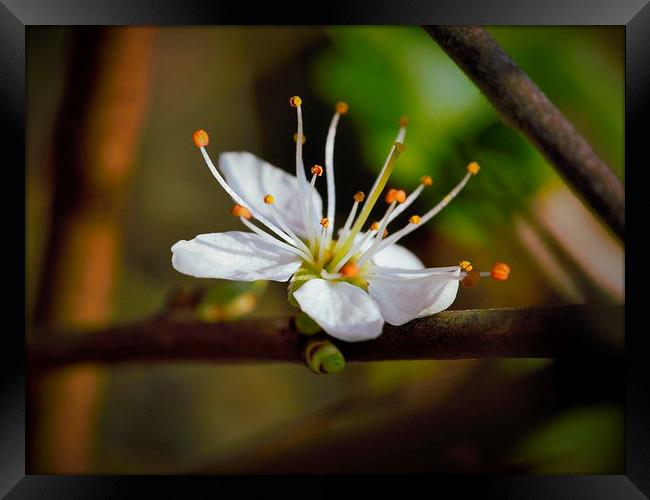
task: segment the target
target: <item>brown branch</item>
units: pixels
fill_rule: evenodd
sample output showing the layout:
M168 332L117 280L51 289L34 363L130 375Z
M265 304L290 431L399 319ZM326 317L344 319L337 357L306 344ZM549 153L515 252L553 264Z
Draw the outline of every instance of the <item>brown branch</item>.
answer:
M607 164L599 158L585 139L506 53L486 30L480 27L446 26L425 26L424 28L443 49L482 91L507 122L518 128L559 171L578 194L594 209L622 240L624 236L625 216L624 187Z
M605 347L602 338L613 338L622 344L623 320L623 306L563 306L542 308L449 311L413 321L400 327L386 326L383 335L375 340L358 343L336 342L348 361L408 360L415 359L468 359L498 357L557 357L570 354L589 355ZM138 323L101 330L93 333L53 337L32 342L28 349L28 360L33 368L48 368L83 362L112 363L142 361L177 361L236 362L249 361L302 362L305 343L309 338L294 332L289 318L252 319L229 323L211 323L156 317Z

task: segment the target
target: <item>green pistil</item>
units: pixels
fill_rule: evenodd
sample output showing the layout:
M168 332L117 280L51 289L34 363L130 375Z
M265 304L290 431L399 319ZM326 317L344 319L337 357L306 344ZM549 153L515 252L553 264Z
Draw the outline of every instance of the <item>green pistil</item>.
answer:
M366 222L371 212L393 171L400 154L406 149L402 143L396 142L390 156L385 168L378 181L370 193L366 201L349 234L328 266L327 270L331 273L334 268L347 253L353 245L355 237L358 235L363 226Z

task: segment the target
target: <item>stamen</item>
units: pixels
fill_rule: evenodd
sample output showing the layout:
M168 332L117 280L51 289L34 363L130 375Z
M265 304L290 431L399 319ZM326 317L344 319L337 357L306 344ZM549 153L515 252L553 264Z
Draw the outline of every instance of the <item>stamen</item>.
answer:
M480 168L476 162L471 162L467 168L468 172L459 183L456 187L455 187L435 206L420 218L420 224L424 224L430 220L449 204L449 203L464 187L472 176L476 174ZM418 224L409 223L409 224L385 240L377 249L378 252L390 244L395 243L403 237L409 234L417 228Z
M302 155L303 133L303 123L301 107L302 99L298 96L294 96L289 99L290 106L296 107L297 113L296 157L296 176L298 180L298 195L300 198L300 202L304 224L307 234L307 238L312 248L315 243L316 235L314 231L310 207L313 207L313 196L306 178Z
M465 278L457 275L458 271L458 266L443 268L428 268L417 270L410 270L389 268L375 268L365 275L366 278L371 278L375 280L379 279L387 283L403 284L405 279L416 281L425 280L434 276L443 279L460 281Z
M230 209L230 214L236 217L242 217L246 219L251 219L252 215L250 211L246 208L240 205L236 204Z
M348 109L348 105L344 102L339 102L336 106L336 111L331 121L328 131L325 148L325 163L327 170L326 176L327 184L327 216L332 222L332 227L327 231L326 244L327 246L331 241L334 228L335 208L336 202L334 168L334 163L333 159L335 138L340 116L347 113Z
M193 134L193 141L196 146L200 148L203 147L207 146L209 143L209 137L206 131L201 129L200 130L196 130Z
M473 267L471 263L470 262L466 260L463 260L459 262L459 266L462 270L467 272L472 271Z
M300 257L304 260L312 265L315 265L311 256L298 248L278 240L255 225L243 216L239 218L243 224L253 232L265 239L265 241L284 249Z
M386 283L404 284L405 277L401 277L397 275L377 274L371 273L373 274L366 274L364 278L371 278L374 280L380 280ZM450 281L455 280L459 281L461 279L453 274L445 273L439 273L439 277L445 278ZM406 278L413 281L426 280L435 274L431 274L429 275L415 276L411 276Z
M360 266L373 254L375 250L381 242L383 238L386 238L388 234L386 228L389 222L391 214L395 208L397 201L393 201L390 205L379 226L377 230L377 235L373 243L369 249L360 257L358 261L358 265Z
M310 185L311 189L315 189L316 178L322 175L323 168L318 165L314 165L311 170L313 175L310 181ZM310 240L310 247L312 252L314 252L317 244L321 244L326 234L326 231L315 238ZM312 202L307 202L307 218L310 222L314 215L312 211L316 209L315 208Z
M256 211L250 206L230 187L214 165L205 147L201 145L200 150L205 162L210 171L222 187L237 204L248 209L252 216L285 241L293 245L295 242L284 232L279 229L267 219Z
M421 220L421 217L418 215L412 215L409 219L409 223L414 224L419 224Z
M397 207L391 216L389 223L393 220L407 209L419 196L425 187L430 186L432 182L430 176L423 176L420 184L406 199L406 200Z
M460 281L463 286L468 287L474 286L481 278L490 276L497 275L496 279L502 281L507 278L511 268L506 263L496 263L491 272L480 272L473 268L469 261L461 261L458 266L442 268L406 269L383 267L375 267L365 276L390 280L397 282L407 277L414 279L421 278L425 278L429 276L443 276L448 275L449 279L456 279ZM459 268L463 270L457 275ZM360 259L357 263L357 266L361 263Z
M393 243L394 243L410 232L417 228L418 224L409 222L406 226L392 235L382 241L379 246L375 248L372 254L368 254L368 251L364 257L370 258L376 253L380 251L384 248Z
M381 192L384 188L390 176L401 153L405 151L405 147L402 143L396 142L393 147L387 163L384 167L373 187L363 208L337 254L338 256L334 258L330 266L335 266L341 261L342 255L347 253L349 249L352 245L355 237L358 234L365 223Z
M279 225L282 230L292 238L294 246L304 251L306 254L311 255L311 251L305 244L289 227L284 220L280 212L274 203L275 199L273 195L269 194L264 197L264 202L270 206L273 213L273 218L275 222Z
M328 227L330 224L328 218L323 218L319 221L322 228L318 242L318 260L317 258L318 265L322 265L324 258L325 254L325 250L327 246L326 238Z
M417 277L422 277L438 275L450 275L458 271L458 266L449 266L451 267L435 268L408 269L385 267L376 268L368 275L372 276L381 275L392 276L409 275Z
M356 214L359 204L364 201L365 195L363 192L359 191L353 196L354 201L353 205L344 225L339 234L339 238L335 244L334 253L336 253L349 232L349 229Z
M510 266L505 263L496 263L493 267L490 273L491 277L496 280L503 281L507 280L510 272Z

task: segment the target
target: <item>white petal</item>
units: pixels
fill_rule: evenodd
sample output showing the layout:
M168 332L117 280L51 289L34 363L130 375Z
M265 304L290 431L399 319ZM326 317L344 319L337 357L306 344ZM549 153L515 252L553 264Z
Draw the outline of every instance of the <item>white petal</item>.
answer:
M172 265L178 271L198 278L214 278L244 281L266 280L279 281L287 281L300 265L302 261L296 255L267 241L259 235L252 233L232 231L223 233L202 234L189 241L181 240L172 246Z
M397 244L393 244L388 246L374 255L371 260L378 266L405 269L421 269L425 267L418 257L409 250L402 246Z
M248 152L229 152L219 155L219 166L227 182L245 201L270 220L275 222L274 209L263 202L264 195L271 194L275 197L274 206L280 213L285 223L299 236L306 236L298 190L298 182L296 177L270 164ZM312 192L315 210L313 217L313 225L320 228L318 224L322 217L322 201L319 193L314 189L310 188Z
M456 296L459 284L458 276L461 270L456 267L457 271L450 275L436 275L421 277L409 277L405 275L396 278L384 279L374 276L367 279L369 285L368 292L376 301L379 305L382 315L387 322L393 325L399 326L415 318L437 313L449 307L453 302Z
M321 326L330 336L349 342L368 340L378 337L382 332L384 321L381 315L377 304L363 289L345 282L335 282L318 279L312 279L299 288L294 295L302 310Z

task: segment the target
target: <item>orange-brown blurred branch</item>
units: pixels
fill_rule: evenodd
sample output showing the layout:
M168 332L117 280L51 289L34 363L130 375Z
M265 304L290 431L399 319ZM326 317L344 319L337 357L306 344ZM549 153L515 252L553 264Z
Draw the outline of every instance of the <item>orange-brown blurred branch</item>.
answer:
M131 171L149 90L149 76L155 31L151 28L110 28L84 27L71 30L71 56L63 95L55 125L53 141L53 197L49 230L35 308L33 337L53 328L90 328L106 323L110 318L122 236L122 218ZM28 405L29 472L82 473L92 469L92 444L97 407L97 394L103 377L96 369L79 367L50 377L30 377Z
M565 355L589 355L604 348L603 338L613 338L622 343L623 321L623 306L565 306L561 307L448 311L429 317L418 319L399 327L386 326L383 335L372 341L353 343L335 341L348 361L411 360L416 359L471 359L497 357L557 357ZM32 368L51 368L80 362L111 363L152 361L257 362L303 362L303 348L308 338L293 331L290 318L252 319L226 323L211 323L189 320L176 320L161 316L127 325L113 327L91 333L59 336L30 343L28 350L28 360Z
M149 71L155 30L147 28L94 28L75 28L72 37L72 52L65 89L55 126L53 142L53 198L48 242L45 250L43 270L34 315L35 325L96 324L106 321L109 317L121 235L121 216L148 91Z
M431 36L481 90L506 121L520 130L558 170L571 186L612 229L622 240L624 236L625 218L624 186L606 163L599 158L585 139L506 53L485 29L474 26L425 26L424 28Z

